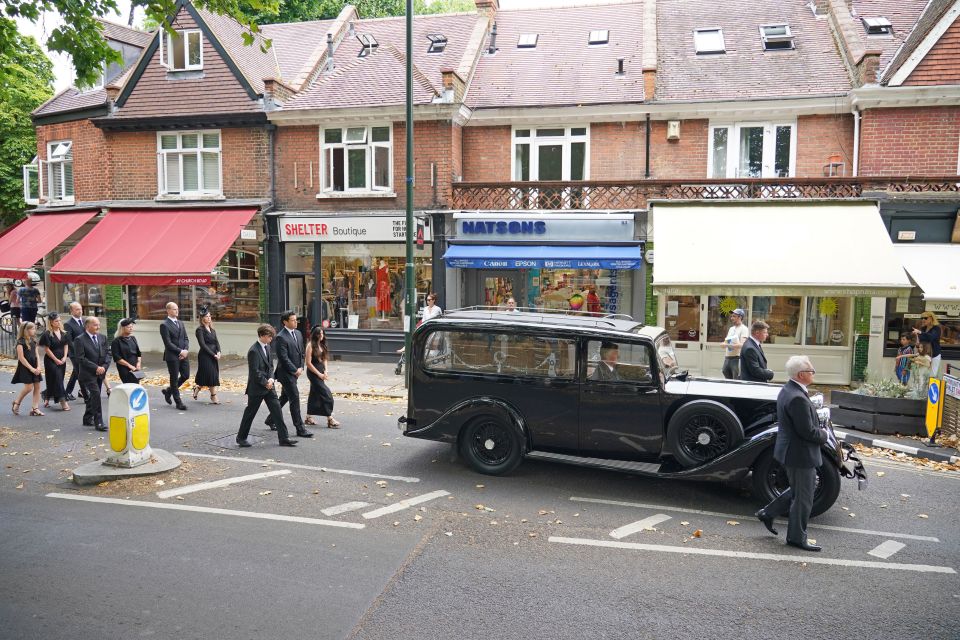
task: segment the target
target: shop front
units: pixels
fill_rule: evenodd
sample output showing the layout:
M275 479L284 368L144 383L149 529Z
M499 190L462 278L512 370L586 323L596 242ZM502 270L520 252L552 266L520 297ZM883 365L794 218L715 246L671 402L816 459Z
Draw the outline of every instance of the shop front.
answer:
M279 306L294 311L306 321L300 325L305 330L318 323L327 328L332 351L340 355L394 356L404 342L406 284L405 277L406 251L406 215L386 214L318 217L306 214L282 214L277 219L282 255L283 301ZM414 244L415 306L422 309L427 294L436 290L430 219L421 219L422 241Z
M730 324L729 315L736 307L746 310L746 324L762 319L771 326L764 350L776 381L786 381L784 366L790 355L809 355L817 370L817 381L822 384L847 384L851 382L858 339L868 337L857 329L871 322L870 299L906 298L911 286L899 263L874 202L753 202L721 203L655 203L652 208L656 254L653 285L658 297L658 323L667 329L675 345L680 365L698 375L720 377L725 354L724 341Z
M644 290L643 238L637 236L637 214L633 212L559 213L530 214L510 212L459 212L453 214L454 230L444 258L447 267L455 272L459 293L457 306L476 306L504 308L508 299L513 298L519 308L582 312L596 315L623 314L643 318Z

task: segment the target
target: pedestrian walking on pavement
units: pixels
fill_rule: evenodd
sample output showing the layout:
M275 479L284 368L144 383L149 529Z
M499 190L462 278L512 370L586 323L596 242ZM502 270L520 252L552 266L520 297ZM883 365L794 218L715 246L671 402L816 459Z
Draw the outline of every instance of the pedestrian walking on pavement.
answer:
M79 302L74 301L69 304L70 317L65 321L64 326L68 336L71 347L77 338L84 333L84 327L83 308ZM73 391L77 382L79 369L76 357L76 352L71 348L70 355L72 369L69 380L66 387L66 400L71 401L76 400ZM80 393L82 397L82 387Z
M329 352L324 331L321 326L317 325L311 331L310 340L306 348L306 357L307 375L310 382L310 389L307 404L307 416L305 424L310 425L318 424L312 417L314 415L326 417L327 427L333 429L340 428L340 423L333 418L334 397L326 383L329 378Z
M18 288L12 283L5 283L5 287L7 299L10 307L10 314L13 324L13 328L16 329L19 325L21 313L21 304L19 298Z
M15 415L19 415L20 405L26 396L32 394L32 405L31 416L44 416L39 407L41 396L41 386L42 376L38 361L36 337L36 325L31 322L21 323L16 344L16 351L18 363L11 383L24 385L12 406L12 411Z
M111 348L112 357L117 367L119 377L123 383L139 384L144 375L142 368L142 355L136 338L133 334L136 322L134 318L124 318L119 321Z
M99 319L91 315L84 322L84 333L77 337L73 345L73 349L76 354L79 368L78 380L86 400L83 422L84 426L93 426L99 431L107 431L103 423L101 397L101 390L109 363L109 354L105 337L98 334L100 327Z
M275 380L272 375L273 367L270 345L277 333L270 324L261 324L258 329L258 339L247 352L248 378L245 393L247 397L247 403L236 438L239 448L252 446L248 439L249 431L262 403L266 402L277 432L280 446L296 446L297 441L289 438L279 402L274 388Z
M219 362L221 358L221 347L212 323L212 316L207 308L200 308L199 313L200 323L195 332L199 349L198 354L198 363L197 372L194 379L193 398L197 400L201 389L206 387L210 390L211 404L221 404L217 396L217 389L220 384Z
M39 281L38 275L32 274L28 278L18 292L21 310L20 311L20 320L26 322L36 322L37 315L40 303L43 301L41 292L36 285Z
M763 382L769 382L774 376L774 372L767 368L767 361L761 345L769 334L769 325L762 320L755 320L751 326L751 335L742 345L740 353L740 380Z
M820 552L822 547L809 542L807 536L807 525L813 504L817 469L822 463L820 448L827 440L827 432L821 428L815 407L809 399L808 386L813 383L815 369L807 356L792 356L786 363L786 372L790 379L780 392L777 401L777 417L779 425L774 450L774 459L784 467L788 480L789 488L755 514L771 533L778 535L773 523L776 517L789 514L789 521L785 544L808 551Z
M62 410L67 412L71 410L66 398L66 393L64 386L67 359L70 351L70 338L63 326L63 321L58 312L51 312L47 317L49 328L40 336L39 345L45 348L44 359L44 372L46 379L46 387L43 393L44 401L44 407L48 407L51 399L60 404Z
M283 327L276 337L276 344L277 362L275 376L282 386L282 390L279 401L281 408L288 402L291 419L298 437L310 438L314 435L306 429L301 412L299 390L297 386L297 382L304 372L305 352L302 335L297 328L298 322L297 315L292 311L286 311L280 316ZM275 428L273 414L265 422L271 429Z
M749 330L743 322L745 314L744 309L738 308L730 313L731 326L725 339L725 354L722 372L725 379L740 379L740 354L742 346L749 339Z
M190 376L189 357L189 340L185 327L179 319L179 309L177 304L169 301L166 306L167 318L160 324L160 332L164 347L164 353L163 358L167 365L170 380L169 385L163 389L162 393L167 404L175 404L177 409L183 411L187 409L181 399L179 389Z
M921 327L912 330L919 342L929 342L931 350L930 356L931 358L930 370L931 369L930 377L937 377L941 360L941 346L942 328L935 314L930 311L924 311L921 315Z

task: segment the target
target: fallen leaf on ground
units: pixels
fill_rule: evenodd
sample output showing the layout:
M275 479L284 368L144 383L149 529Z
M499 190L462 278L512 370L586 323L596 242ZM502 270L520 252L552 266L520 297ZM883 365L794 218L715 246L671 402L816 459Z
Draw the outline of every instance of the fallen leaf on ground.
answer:
M22 489L24 488L24 484L22 482L15 487L17 489Z
M444 535L449 537L453 535L453 533L451 532L444 532Z
M876 472L876 474L878 477L882 477L885 476L885 472L881 471Z
M421 521L424 518L418 514L417 513L414 517L414 521L417 522Z
M740 523L737 521L733 520L729 520L725 523L732 526L738 526Z
M688 526L690 523L687 521L681 521L680 525L681 524L683 526Z
M692 534L693 537L696 538L700 538L702 535L702 530L700 529L696 529Z
M176 496L176 499L182 501L184 500L183 496Z
M272 491L268 490L267 491L263 491L259 493L260 496L264 496L271 495L272 493Z
M478 484L474 486L479 489L485 488L485 485L483 484Z

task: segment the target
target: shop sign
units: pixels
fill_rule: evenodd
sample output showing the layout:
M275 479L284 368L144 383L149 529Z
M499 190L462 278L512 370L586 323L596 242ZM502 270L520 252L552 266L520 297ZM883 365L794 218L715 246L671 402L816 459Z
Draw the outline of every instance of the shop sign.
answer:
M540 259L518 258L497 258L493 259L475 258L446 258L445 261L448 268L501 269L605 269L609 270L636 269L641 269L641 259Z
M500 217L471 213L455 213L455 236L459 241L472 240L495 243L568 241L585 242L620 242L634 239L634 219L632 214L604 214L584 215L562 214L525 214L521 213Z
M960 302L934 301L927 301L925 307L926 310L939 314L944 314L948 316L960 316Z
M281 241L288 242L402 242L406 240L406 219L401 216L347 216L325 217L284 216L279 219ZM428 242L432 241L430 225L424 225L424 241Z

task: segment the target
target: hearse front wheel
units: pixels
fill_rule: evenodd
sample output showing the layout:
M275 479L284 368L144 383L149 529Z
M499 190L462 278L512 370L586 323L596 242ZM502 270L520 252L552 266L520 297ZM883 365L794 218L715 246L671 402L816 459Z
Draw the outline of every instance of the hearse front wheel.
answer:
M773 457L773 452L771 448L759 458L753 469L753 492L755 497L765 505L785 491L789 485L785 470ZM811 513L811 517L815 517L829 510L839 496L841 485L841 479L839 471L834 464L824 459L817 471L816 485Z
M515 469L523 459L522 441L516 429L499 418L492 416L483 416L474 420L464 427L460 435L459 442L460 453L474 470L480 473L490 475L503 475Z

